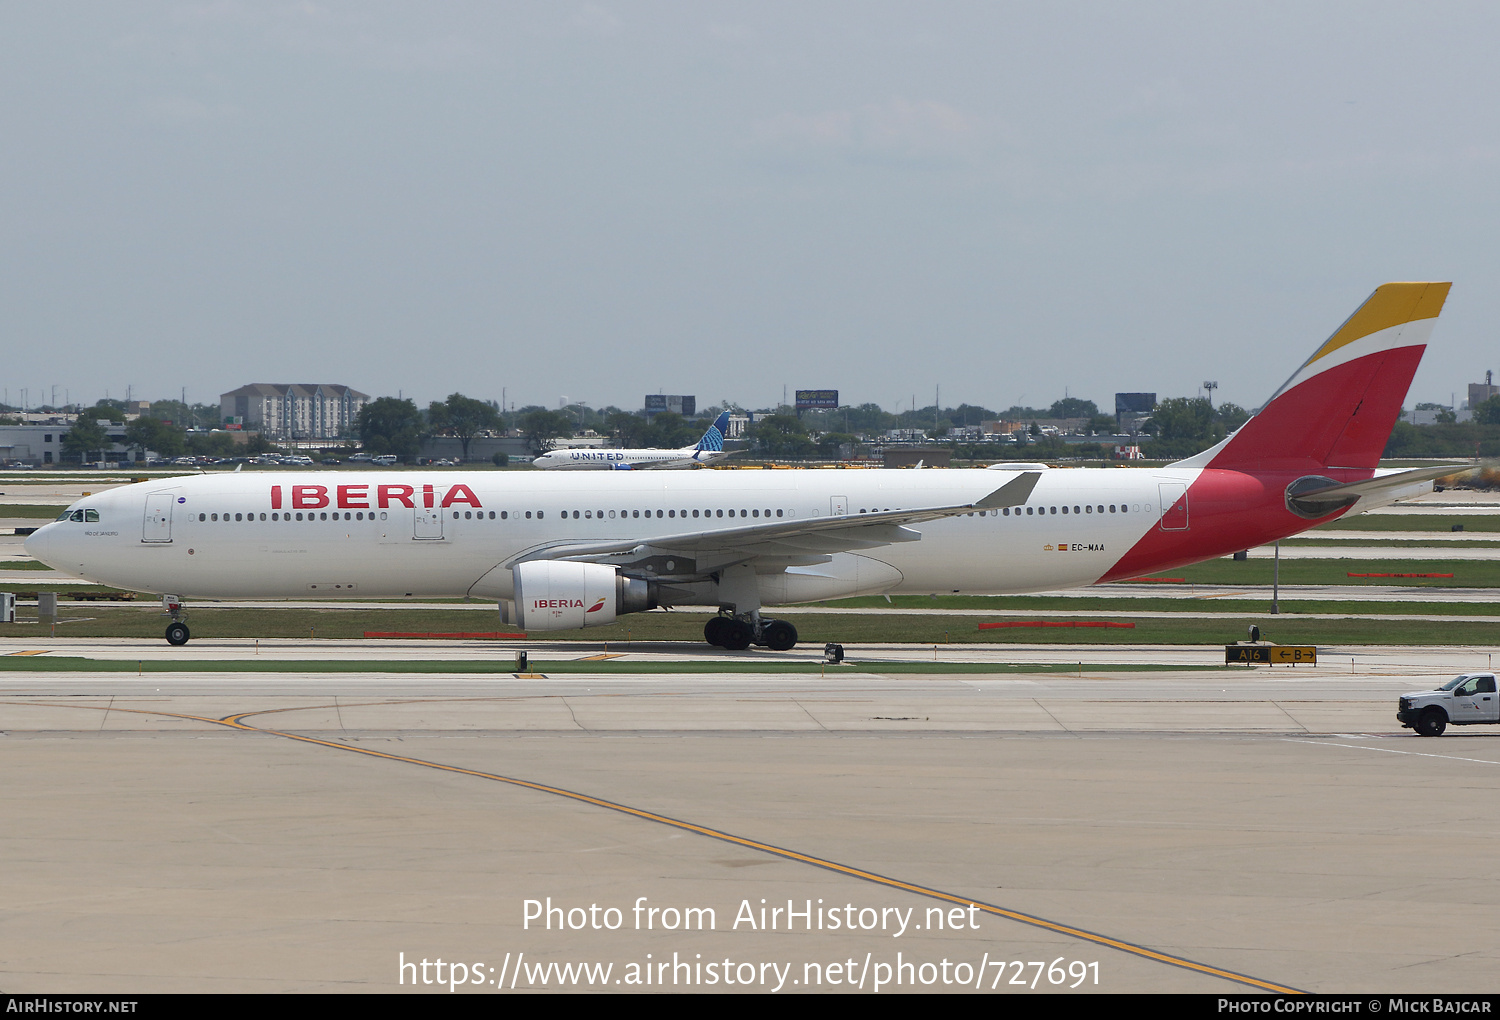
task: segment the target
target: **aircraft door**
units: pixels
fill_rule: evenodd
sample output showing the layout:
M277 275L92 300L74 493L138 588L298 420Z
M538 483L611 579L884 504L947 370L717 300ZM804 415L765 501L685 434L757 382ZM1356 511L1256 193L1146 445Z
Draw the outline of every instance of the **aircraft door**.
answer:
M146 499L143 522L142 543L166 544L171 542L172 507L175 501L175 494L170 491L149 493Z
M443 540L443 513L440 509L416 507L415 512L413 538L416 540Z
M1177 482L1159 483L1160 505L1161 516L1160 523L1161 529L1166 531L1189 530L1189 519L1186 484Z

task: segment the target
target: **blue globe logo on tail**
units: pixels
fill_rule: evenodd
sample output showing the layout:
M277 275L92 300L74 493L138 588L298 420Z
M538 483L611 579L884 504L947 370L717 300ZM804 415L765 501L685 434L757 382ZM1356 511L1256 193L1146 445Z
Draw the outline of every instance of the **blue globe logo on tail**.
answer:
M714 422L707 430L696 446L697 452L722 452L724 448L724 435L727 430L729 416L728 412L721 412Z

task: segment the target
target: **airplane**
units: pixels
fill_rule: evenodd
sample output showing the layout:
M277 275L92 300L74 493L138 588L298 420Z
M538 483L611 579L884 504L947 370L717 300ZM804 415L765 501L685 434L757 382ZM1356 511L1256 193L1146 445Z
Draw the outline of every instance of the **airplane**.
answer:
M534 459L532 465L540 469L571 470L587 469L602 470L682 469L706 465L729 456L724 450L724 439L728 429L729 412L721 412L696 445L679 449L569 449L552 451Z
M990 469L631 472L602 477L501 472L242 473L153 479L85 497L25 540L27 552L52 567L99 583L162 595L172 645L189 641L182 599L471 597L496 600L503 621L533 633L585 628L658 607L702 606L711 612L703 636L718 648L789 650L799 639L793 624L764 615L761 608L870 594L1025 593L1091 585L1170 569L1286 538L1328 520L1418 494L1462 464L1402 471L1377 468L1450 283L1391 283L1380 286L1240 429L1212 448L1163 468L1045 469L1023 463Z

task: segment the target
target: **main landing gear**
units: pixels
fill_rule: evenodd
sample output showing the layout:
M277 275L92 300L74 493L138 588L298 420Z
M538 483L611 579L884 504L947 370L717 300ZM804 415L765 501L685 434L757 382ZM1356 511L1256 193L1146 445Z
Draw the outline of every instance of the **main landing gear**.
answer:
M188 627L185 622L186 612L179 597L172 595L162 595L163 612L171 617L171 621L166 628L165 633L166 640L170 645L177 646L185 645L189 640L191 635Z
M761 618L758 613L752 613L749 619L743 617L723 615L712 617L704 626L704 637L709 644L729 650L742 650L748 648L752 643L777 651L791 650L798 642L798 632L792 624L786 621Z

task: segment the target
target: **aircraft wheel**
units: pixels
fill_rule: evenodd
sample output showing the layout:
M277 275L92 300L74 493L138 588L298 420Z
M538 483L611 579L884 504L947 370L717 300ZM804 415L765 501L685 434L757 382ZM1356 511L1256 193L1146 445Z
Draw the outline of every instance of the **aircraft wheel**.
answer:
M726 641L728 629L732 621L725 618L716 616L707 621L704 627L704 638L711 646L724 647Z
M724 640L721 646L729 650L743 650L749 647L753 639L753 629L749 623L739 620L728 620L728 626L724 632Z
M796 628L787 621L779 620L773 620L764 627L763 636L767 647L772 650L779 651L790 650L797 644L798 634Z
M181 622L172 622L166 629L165 636L168 643L175 646L185 645L189 641L190 632L186 624Z
M1418 719L1416 730L1420 735L1433 737L1440 736L1445 730L1447 723L1446 717L1440 709L1429 709Z

